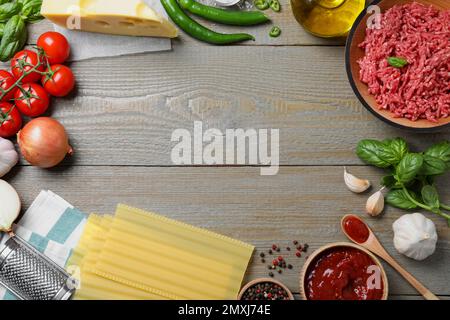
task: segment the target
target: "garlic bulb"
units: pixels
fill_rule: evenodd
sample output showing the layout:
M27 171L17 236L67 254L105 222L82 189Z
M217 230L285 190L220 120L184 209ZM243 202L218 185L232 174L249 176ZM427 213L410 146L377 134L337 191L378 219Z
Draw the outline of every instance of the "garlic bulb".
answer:
M0 180L0 231L7 232L11 232L12 225L19 215L21 207L20 199L17 193L13 187L4 180Z
M349 189L350 190L355 193L361 193L365 191L371 186L370 181L363 179L358 178L351 174L347 172L346 166L344 169L344 179L345 183Z
M0 138L0 178L7 174L17 163L19 159L18 153L16 151L12 142L6 139Z
M384 188L381 189L368 198L366 205L366 212L371 216L377 216L383 212L385 204L385 200L383 192Z
M394 237L394 245L397 251L415 260L423 260L434 253L438 237L434 223L423 215L419 213L414 213L410 214L406 214L402 216L393 223Z

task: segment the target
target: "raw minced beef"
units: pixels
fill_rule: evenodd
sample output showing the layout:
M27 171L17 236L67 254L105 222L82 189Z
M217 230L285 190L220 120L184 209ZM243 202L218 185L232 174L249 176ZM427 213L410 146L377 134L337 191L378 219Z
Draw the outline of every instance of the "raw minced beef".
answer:
M441 11L431 6L425 6L415 2L410 4L396 5L381 15L381 29L367 29L365 41L359 45L365 52L365 56L358 61L360 68L360 78L362 82L366 83L370 94L374 95L381 109L386 109L393 113L394 117L402 117L415 121L419 119L427 119L434 122L450 116L450 10ZM396 68L388 64L388 57L400 57L408 60L408 65L402 68Z

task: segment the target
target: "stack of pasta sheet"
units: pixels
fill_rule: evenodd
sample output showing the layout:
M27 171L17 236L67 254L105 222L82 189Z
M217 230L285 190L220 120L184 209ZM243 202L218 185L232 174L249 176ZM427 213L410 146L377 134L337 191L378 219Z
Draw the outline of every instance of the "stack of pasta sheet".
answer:
M216 299L236 299L254 247L239 241L158 215L119 204L115 216L90 215L82 236L67 265L74 272L79 266L80 286L75 295L76 299Z

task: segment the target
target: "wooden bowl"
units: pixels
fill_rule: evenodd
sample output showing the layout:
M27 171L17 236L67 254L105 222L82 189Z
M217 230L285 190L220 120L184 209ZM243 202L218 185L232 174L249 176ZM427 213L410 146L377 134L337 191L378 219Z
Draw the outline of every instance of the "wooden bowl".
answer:
M286 291L288 294L290 300L294 300L294 297L291 291L285 285L278 281L274 279L270 278L258 278L251 281L244 286L241 290L238 296L238 300L242 300L242 298L245 292L251 287L259 283L267 283L267 282L276 284Z
M364 51L357 46L365 40L366 30L366 24L368 17L373 13L367 13L364 10L359 16L350 31L346 46L346 54L345 58L348 77L353 90L361 102L369 111L382 120L397 127L412 129L416 131L430 132L450 125L450 117L444 119L440 119L438 123L433 123L425 119L413 121L403 118L394 118L390 111L380 110L378 105L373 95L369 94L367 85L361 82L359 76L360 69L357 61L364 56ZM380 7L382 13L396 4L403 4L417 2L427 5L432 5L441 10L450 8L450 0L376 0L371 3Z
M376 256L366 249L358 245L352 243L346 242L336 242L323 246L312 253L306 261L302 269L300 277L300 292L302 299L307 300L305 284L305 279L307 275L309 267L316 257L323 253L323 252L332 248L343 247L348 247L357 249L367 254L374 262L379 268L381 272L382 282L383 280L384 290L382 300L387 300L389 288L388 287L388 280L384 269L382 265Z

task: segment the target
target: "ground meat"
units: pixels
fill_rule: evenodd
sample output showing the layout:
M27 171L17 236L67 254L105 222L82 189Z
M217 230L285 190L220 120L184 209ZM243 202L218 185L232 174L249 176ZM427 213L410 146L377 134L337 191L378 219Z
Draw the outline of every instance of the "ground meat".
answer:
M435 8L416 3L401 5L396 5L381 15L381 24L379 29L367 29L365 41L359 45L365 52L365 56L358 61L360 68L360 80L368 85L369 93L375 96L380 108L388 110L393 113L394 117L402 117L415 121L419 119L427 119L434 122L450 116L450 10L440 11ZM400 69L390 66L387 61L387 57L402 57L408 61L408 65Z

